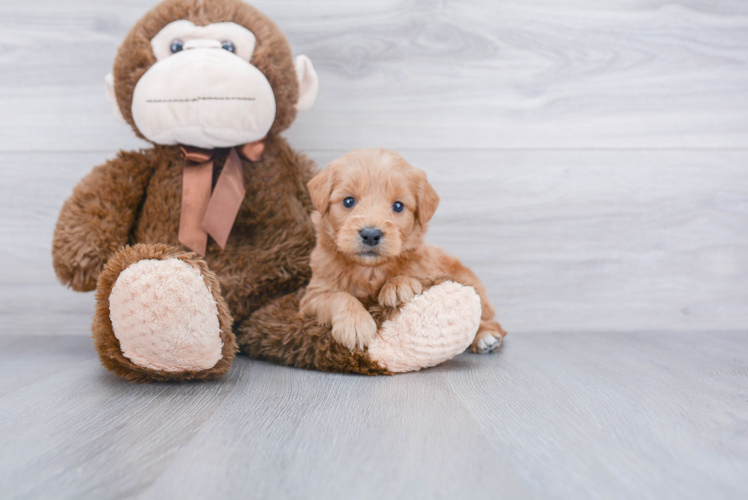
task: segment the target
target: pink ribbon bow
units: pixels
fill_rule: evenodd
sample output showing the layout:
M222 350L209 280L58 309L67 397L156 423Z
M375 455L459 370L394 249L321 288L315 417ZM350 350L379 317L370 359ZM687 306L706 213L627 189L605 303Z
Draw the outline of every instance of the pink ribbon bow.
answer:
M222 171L212 192L213 162L214 150L208 150L187 146L180 147L186 159L183 175L182 200L178 241L203 257L206 253L208 234L212 237L220 247L224 249L245 195L245 189L241 161L238 154L251 161L261 161L264 150L263 139L230 150Z

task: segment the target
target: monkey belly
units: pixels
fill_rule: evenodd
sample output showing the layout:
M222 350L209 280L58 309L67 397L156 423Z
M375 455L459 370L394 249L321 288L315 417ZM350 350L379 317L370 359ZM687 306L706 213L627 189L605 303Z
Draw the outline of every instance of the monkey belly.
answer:
M246 195L224 250L210 240L204 260L218 279L235 320L240 320L272 300L306 285L310 277L309 257L315 241L314 230L307 209L301 199L297 180L299 165L282 159L295 157L293 149L281 138L268 138L264 160L257 162L243 161ZM178 238L184 161L177 147L156 146L153 151L155 167L131 235L130 243L156 244L161 243L189 251L178 243ZM216 168L222 167L227 151L223 151L216 154Z

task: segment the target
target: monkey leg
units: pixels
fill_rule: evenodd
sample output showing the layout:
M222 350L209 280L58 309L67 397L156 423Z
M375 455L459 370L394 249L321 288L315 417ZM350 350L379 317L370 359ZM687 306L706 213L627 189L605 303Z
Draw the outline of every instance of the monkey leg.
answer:
M96 296L96 309L92 328L95 345L103 365L120 377L135 382L143 382L218 378L229 370L236 351L236 343L232 330L232 319L225 301L221 295L219 282L204 261L195 254L165 245L139 245L124 247L109 259L98 281Z
M262 359L286 366L330 372L358 373L368 375L391 374L387 369L358 348L353 351L333 340L330 327L321 326L312 318L304 318L299 313L299 303L304 293L304 288L296 292L279 298L256 311L246 320L240 323L236 329L237 335L237 342L242 353L254 358Z
M304 290L282 297L255 312L237 328L237 341L242 352L252 357L294 367L331 372L342 372L375 375L412 371L437 365L464 351L471 343L480 324L481 309L479 297L473 288L450 281L428 284L423 293L397 309L383 308L377 304L365 304L379 326L379 333L366 350L355 349L351 351L333 340L330 327L320 326L315 319L302 317L297 310Z

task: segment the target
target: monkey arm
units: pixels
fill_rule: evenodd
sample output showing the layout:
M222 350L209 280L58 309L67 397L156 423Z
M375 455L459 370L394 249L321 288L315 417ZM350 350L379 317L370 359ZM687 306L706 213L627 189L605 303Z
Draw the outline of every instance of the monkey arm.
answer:
M93 169L75 188L72 194L63 205L55 228L53 240L53 264L58 280L77 291L90 291L96 288L97 280L108 258L126 243L152 172L147 152L120 152L117 157Z

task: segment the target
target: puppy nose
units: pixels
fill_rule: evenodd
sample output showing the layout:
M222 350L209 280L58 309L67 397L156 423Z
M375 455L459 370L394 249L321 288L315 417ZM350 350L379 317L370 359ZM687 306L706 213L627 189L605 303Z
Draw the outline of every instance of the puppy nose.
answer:
M383 236L382 231L376 228L367 227L361 230L360 233L361 238L364 244L370 246L374 246L378 245Z

